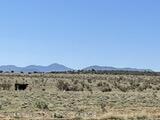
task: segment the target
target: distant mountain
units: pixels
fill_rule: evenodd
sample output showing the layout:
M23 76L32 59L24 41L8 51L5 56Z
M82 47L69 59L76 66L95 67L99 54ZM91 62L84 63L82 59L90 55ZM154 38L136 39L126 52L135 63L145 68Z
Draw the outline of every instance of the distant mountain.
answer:
M33 65L32 65L25 67L19 67L12 65L6 65L0 66L0 70L5 71L10 71L21 72L19 71L28 72L35 72L33 71L42 72L53 72L51 71L58 72L68 71L72 70L72 69L60 64L55 63L53 64L52 64L48 66Z
M18 67L14 65L2 65L1 67L0 65L0 70L5 71L15 71L20 72L22 68L20 67Z
M55 63L53 64L52 64L46 67L45 71L52 71L50 70L55 71L67 71L74 70L72 69L60 64Z
M84 70L88 71L89 70L93 70L93 69L97 71L114 71L118 70L123 71L140 71L138 72L151 71L149 72L153 71L149 69L144 69L130 68L118 68L106 66L102 66L94 65L95 66L90 66L83 69Z
M8 71L8 72L12 71L19 72L23 71L24 72L35 72L33 71L40 72L61 72L74 70L72 69L60 64L55 63L47 66L36 65L32 65L24 67L18 67L14 65L6 65L0 66L0 71L4 71L4 72ZM114 71L118 70L125 71L139 71L141 72L148 71L152 72L152 70L146 69L129 68L117 68L113 67L103 66L93 65L95 66L90 66L83 69L81 70L86 70L86 71L94 69L94 70L99 71Z

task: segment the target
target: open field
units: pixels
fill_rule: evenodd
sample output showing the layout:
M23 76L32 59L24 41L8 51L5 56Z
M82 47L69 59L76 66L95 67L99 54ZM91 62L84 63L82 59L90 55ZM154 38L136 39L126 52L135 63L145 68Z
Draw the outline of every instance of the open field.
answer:
M94 120L160 120L160 76L133 75L119 75L79 74L19 74L0 74L0 120L7 119L21 119L19 120L28 119L64 119L79 120L83 119ZM25 88L21 86L25 84L29 85ZM15 90L15 84L18 84L17 90ZM21 87L24 89L26 90L22 90Z

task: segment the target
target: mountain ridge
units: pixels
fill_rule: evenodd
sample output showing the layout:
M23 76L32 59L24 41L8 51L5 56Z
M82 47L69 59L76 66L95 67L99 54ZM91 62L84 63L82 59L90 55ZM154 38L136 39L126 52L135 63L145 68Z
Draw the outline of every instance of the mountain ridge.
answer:
M40 72L62 72L76 70L65 66L61 64L55 63L52 64L48 65L49 66L35 65L29 65L25 67L18 67L14 65L4 65L0 66L0 70L5 72L7 71L22 72L35 72L33 71ZM117 71L115 70L124 71L138 71L142 72L147 71L153 72L153 70L149 69L145 69L129 68L118 68L110 66L106 66L92 65L94 66L89 66L82 69L80 69L86 71L90 70L94 70L93 69L97 71Z
M25 67L18 67L14 65L4 65L0 66L0 70L2 71L6 71L4 72L8 71L23 72L35 72L33 71L40 72L50 72L54 71L58 72L69 71L74 70L63 65L56 63L46 66L38 65L29 65Z
M153 72L153 70L149 69L145 69L131 68L118 68L110 66L104 66L92 65L94 66L90 66L83 69L83 70L87 70L85 71L89 70L93 70L93 69L97 71L117 71L115 70L122 71L137 71L142 72L146 71Z

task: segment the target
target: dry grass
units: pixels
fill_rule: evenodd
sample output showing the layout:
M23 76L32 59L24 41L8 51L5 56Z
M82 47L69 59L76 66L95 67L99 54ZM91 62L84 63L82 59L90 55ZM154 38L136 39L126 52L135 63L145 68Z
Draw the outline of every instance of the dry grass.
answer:
M66 119L80 120L82 119L105 120L151 120L160 119L160 76L147 76L125 75L107 75L85 74L33 74L29 75L19 74L0 74L0 119ZM14 91L14 83L28 83L29 87L24 91Z

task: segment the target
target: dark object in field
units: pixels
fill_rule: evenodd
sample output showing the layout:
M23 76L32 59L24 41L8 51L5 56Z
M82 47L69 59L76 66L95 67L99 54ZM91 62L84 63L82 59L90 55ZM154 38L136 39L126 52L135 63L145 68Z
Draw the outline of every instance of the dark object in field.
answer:
M15 90L25 90L28 86L28 84L17 84L16 82L15 86Z

